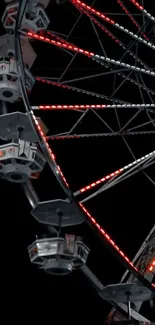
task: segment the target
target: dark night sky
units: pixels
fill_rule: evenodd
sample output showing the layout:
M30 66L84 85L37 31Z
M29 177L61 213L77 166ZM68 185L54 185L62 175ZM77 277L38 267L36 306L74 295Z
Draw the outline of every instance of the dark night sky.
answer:
M110 306L99 298L83 275L76 273L64 278L50 277L31 265L28 258L27 247L35 239L35 235L46 231L36 223L30 213L31 209L19 185L13 184L0 180L1 194L1 206L2 232L6 235L9 253L4 258L4 277L7 276L5 297L13 318L30 318L30 313L36 322L41 318L45 321L62 320L73 322L74 317L80 321L94 317L95 321L104 321L109 310ZM87 207L96 218L128 256L132 259L154 223L154 187L140 171L138 174L123 182L88 202ZM121 137L103 137L101 138L76 139L50 142L59 163L73 191L92 181L96 180L134 160L126 147ZM118 282L125 270L96 237L86 224L74 229L67 229L66 233L71 232L84 236L86 242L90 247L91 251L88 261L88 265L104 285ZM32 72L36 76L59 77L69 62L71 57L58 48L38 42L33 42L33 46L38 55L37 59L32 68ZM87 104L104 103L104 100L46 85L36 83L30 97L31 105L46 104ZM47 10L51 22L48 29L68 35L80 13L68 3L62 6L55 6L52 1ZM72 43L102 55L102 51L87 17L83 15L69 39ZM78 112L62 112L39 112L38 115L43 119L50 131L50 135L68 130L80 116ZM46 166L39 179L33 184L41 200L45 200L63 197L62 191L48 167ZM104 72L105 68L78 54L63 79L63 81L86 75ZM74 86L110 95L113 88L113 76L106 76L80 82L73 82ZM154 150L155 135L141 136L130 136L126 138L136 157L140 157ZM103 124L90 111L76 131L80 133L91 133L108 131ZM122 87L114 97L137 103L142 102L138 88L127 82ZM101 39L109 57L119 59L124 52L102 32L98 30ZM103 12L122 12L115 0L104 1L96 0L95 7ZM140 44L138 54L150 67L154 67L154 52ZM111 109L98 113L114 130L118 129L115 112ZM122 126L137 110L124 111L121 108L118 112ZM112 32L126 44L130 43L130 38L107 25ZM147 112L141 112L138 118L130 125L133 126L148 121ZM135 28L125 17L117 16L117 21L135 32ZM155 86L153 77L143 76L147 86L155 90ZM144 307L147 315L155 319L148 305ZM148 173L155 181L154 166L148 169ZM147 10L155 14L155 9L147 4ZM134 63L130 57L126 55L124 62ZM138 12L133 6L128 5L131 12ZM21 102L13 106L15 110L21 106ZM120 83L122 79L117 76L116 83ZM144 99L149 102L148 97L144 91ZM151 29L151 24L148 25L148 33ZM136 79L134 71L131 76ZM142 18L138 18L140 24Z

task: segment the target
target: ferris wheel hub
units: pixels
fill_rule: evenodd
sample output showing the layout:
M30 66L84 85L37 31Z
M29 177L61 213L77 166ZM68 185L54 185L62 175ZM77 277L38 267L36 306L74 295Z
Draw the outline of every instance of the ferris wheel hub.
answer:
M35 208L33 209L31 213L38 222L49 225L58 226L59 226L59 220L58 211L62 210L61 226L63 227L80 224L84 221L84 219L83 215L77 207L76 205L64 200L61 200L57 199L59 200L54 200L42 202L39 202Z

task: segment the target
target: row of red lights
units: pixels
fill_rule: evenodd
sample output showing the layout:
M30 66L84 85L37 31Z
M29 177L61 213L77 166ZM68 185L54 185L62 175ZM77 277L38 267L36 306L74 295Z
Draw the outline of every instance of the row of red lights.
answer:
M126 261L136 272L140 272L138 270L129 259L120 249L117 245L107 233L97 222L91 215L89 212L82 203L79 203L80 206L83 210L87 216L96 228L102 235L113 247ZM155 288L155 283L150 284Z
M36 81L37 81L53 85L54 86L60 87L66 89L74 91L80 92L84 94L90 95L94 97L101 98L108 100L111 100L108 97L101 94L94 93L90 91L85 90L75 87L70 86L66 84L63 84L49 80L40 78L41 77L36 77ZM117 102L119 102L118 99Z
M124 11L126 13L133 23L141 33L146 40L149 41L148 36L147 38L146 34L141 31L141 28L132 15L125 6L122 2L121 0L117 0L117 1Z
M138 271L138 270L129 259L120 249L107 233L97 222L91 215L89 212L82 203L79 203L80 206L85 213L94 225L98 230L110 244L114 247L116 251L118 251L121 256L124 257L124 258L130 265L134 270Z
M99 27L109 36L117 43L120 43L119 39L116 38L108 29L103 26L90 14L89 14L87 10L84 10L84 8L80 8L82 7L74 4L78 9L84 13L93 21L95 22L93 23L97 23L95 24L99 26L97 27Z
M148 271L152 272L155 267L155 257L149 266L148 269Z
M56 39L56 40L64 43L68 45L70 45L70 43L58 36L48 31L46 31L47 35L49 35L51 38L51 36Z
M83 193L87 191L104 182L116 176L118 176L118 175L126 170L131 167L134 166L141 161L143 161L150 156L150 157L155 154L155 151L154 151L136 160L113 172L96 181L97 182L92 182L92 183L82 188L75 193L73 194L77 195L81 193Z
M119 174L123 172L123 168L121 168L113 172L98 180L80 189L79 192L82 193L86 192L86 191L91 189L96 186L108 180L109 180L114 177L119 175Z
M80 139L81 137L81 135L67 135L69 136L65 135L64 136L62 135L60 136L46 136L46 140L57 140L72 139Z
M94 97L94 96L100 98L98 97L108 100L109 100L111 99L106 96L99 94L95 94L97 93L90 92L86 90L81 89L76 87L73 87L68 85L55 82L54 82L50 80L44 79L40 77L36 77L36 81L37 81L53 85L54 86L60 87L66 89L74 91L81 92L85 94L90 95ZM151 94L155 94L152 90L150 90ZM114 100L114 102L118 102L122 103L118 100ZM141 87L145 90L147 89L141 85Z
M134 0L128 0L135 5L138 9L143 11L144 9L145 8L136 1Z
M92 12L94 14L95 14L109 23L111 23L113 26L115 23L115 21L111 19L104 14L102 14L102 13L98 11L93 8L92 8L83 2L82 2L79 0L71 0L71 1L74 5L81 6Z
M68 109L66 110L79 109L90 109L88 108L93 109L91 108L98 109L102 109L107 107L107 105L103 104L104 105L98 104L96 105L41 105L37 106L39 110L64 110Z
M135 104L136 103L132 104L96 104L74 105L46 105L32 106L32 109L35 110L75 110L96 109L113 108L150 108L155 108L155 104Z
M69 186L67 182L65 177L64 176L62 171L61 170L60 166L57 165L56 160L55 154L54 154L49 145L47 141L46 140L46 135L45 137L43 130L42 132L41 126L40 126L38 121L33 112L34 111L31 111L33 119L35 123L37 129L41 137L44 142L49 153L50 157L54 162L56 165L57 170L58 172L61 176L63 180L63 181L68 188Z
M82 49L70 43L66 43L65 41L62 42L54 40L48 37L36 34L36 33L29 32L25 33L32 38L40 40L54 45L58 47L63 48L74 51L75 52L80 53L87 56L88 57L93 57L96 55L92 52L90 52Z

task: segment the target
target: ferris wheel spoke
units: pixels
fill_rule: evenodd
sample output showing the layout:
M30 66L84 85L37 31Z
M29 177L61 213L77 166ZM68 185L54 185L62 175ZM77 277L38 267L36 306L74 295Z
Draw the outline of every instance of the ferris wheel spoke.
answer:
M106 190L116 185L122 181L123 181L139 172L144 170L145 169L149 167L153 164L155 163L154 158L155 160L155 156L153 155L154 156L146 157L148 158L144 161L138 161L138 163L136 167L131 168L131 165L128 173L128 171L121 175L117 177L111 178L108 182L107 184L103 185L104 186L100 189L101 191L103 187L104 190ZM136 161L138 160L133 160ZM144 162L144 166L143 164Z
M100 194L105 191L111 188L121 182L134 175L140 171L142 171L144 169L149 167L150 165L155 163L155 161L149 163L149 162L146 163L147 160L150 161L150 157L146 159L145 160L145 164L142 166L141 166L144 162L142 161L138 162L136 166L134 166L127 171L123 174L119 176L115 176L109 180L107 184L103 185L102 188L101 188L94 193L88 196L80 201L82 203L84 203Z
M96 187L97 186L110 180L115 177L134 166L138 167L136 166L140 163L146 162L144 161L149 160L153 157L153 159L155 155L155 151L153 151L146 155L139 158L119 169L101 178L100 179L89 184L75 192L74 191L74 196L77 196Z
M89 57L90 59L90 54L93 61L95 56L95 61L104 66L107 68L108 68L103 61L99 60L98 58L102 59L102 58L106 59L105 57L101 57L92 53L76 47L72 44L68 45L70 44L64 40L64 43L57 41L38 35L39 34L28 33L29 35L30 36L36 39L49 43L51 43L59 47L66 47L74 51L85 55ZM127 64L126 66L126 64L119 61L112 60L108 58L107 59L108 63L109 61L109 60L114 64L120 64L120 65L129 69L129 67L134 70L139 72L143 72L147 74L154 75L155 75L155 74L153 71L149 70L141 69L137 67L131 66ZM110 67L110 72L104 72L101 76L112 73L116 73L116 72L123 77L125 81L128 80L134 84L138 85L134 79L130 78L130 72L127 76L121 73L122 70L115 70L111 68ZM98 74L91 76L79 78L77 80L77 78L67 81L64 82L65 84L70 82L88 79L99 76L99 74ZM148 89L148 91L152 92L153 95L155 93L151 91L153 90ZM140 87L145 88L143 85L140 85ZM48 35L50 34L48 31Z
M120 60L120 63L127 53L134 58L136 58L137 62L138 62L144 67L147 69L149 69L149 68L140 58L136 57L135 53L131 50L131 47L138 41L136 40L135 40L127 46L110 31L109 30L109 29L104 26L95 19L92 15L88 14L88 12L83 10L83 11L89 18L92 24L93 22L100 28L100 29L106 33L106 35L107 35L124 50L125 50L125 52ZM96 31L95 34L98 34L94 24L93 24L93 28L94 27ZM140 32L143 27L143 25L138 32L137 35ZM96 35L97 37L98 39L98 35ZM106 53L105 56L106 57L107 57Z
M115 98L111 99L107 95L101 94L83 89L76 87L71 86L63 83L64 82L60 83L52 81L53 79L52 77L50 81L50 78L42 77L36 77L36 81L42 82L51 85L63 88L64 89L72 90L73 91L80 92L87 95L94 97L100 98L114 102L121 103L129 103L120 99ZM57 79L58 81L58 78Z
M89 105L91 104L69 105L47 105L31 106L32 110L72 110L72 111L77 110L83 110L83 111L88 109L91 110L102 110L108 108L124 108L122 109L129 108L134 108L143 109L141 110L147 109L153 113L155 113L155 103L151 104L153 103L138 104L131 103L127 104L93 104Z
M134 73L136 74L137 84L138 82L138 87L142 102L144 103L145 102L143 94L141 89L139 85L139 78L137 74L138 73ZM146 109L146 114L154 128L155 128L155 124L151 116L147 110ZM146 92L148 93L148 98L149 97L151 102L153 103L153 100L150 94L149 93L150 92ZM145 84L143 80L144 79L141 79L143 82Z
M130 12L126 7L122 1L121 0L117 0L117 3L120 5L124 12L125 12L132 22L137 28L145 39L148 41L149 41L149 40L145 33L142 32L141 29L140 25L138 23ZM145 26L145 22L143 19L143 23Z
M144 44L148 47L154 50L155 50L155 45L150 42L148 42L142 38L138 36L126 28L122 26L117 23L112 19L111 19L104 14L98 11L93 8L92 8L83 2L82 2L79 0L70 0L72 4L84 11L88 11L87 12L97 16L101 19L105 21L128 35Z
M68 135L67 132L62 135L56 134L55 134L47 136L46 135L46 139L47 141L52 140L67 140L72 139L89 138L106 137L117 136L121 136L121 134L120 132L112 132L98 133L80 134L72 134ZM132 132L124 131L122 134L125 135L129 136L142 135L151 135L155 134L155 131L138 131Z
M137 8L148 18L154 23L155 23L155 17L153 17L150 13L145 10L144 6L143 6L136 1L134 0L127 0L130 2Z
M139 68L139 67L124 63L125 62L120 62L119 60L115 60L110 58L107 58L86 50L79 48L76 46L70 43L70 45L66 44L64 40L64 42L56 41L49 37L49 34L47 38L46 35L40 35L30 32L27 33L23 32L21 33L28 36L29 36L32 38L51 44L55 45L57 47L68 49L74 52L80 53L81 54L93 60L102 65L103 60L104 61L110 63L114 65L119 65L117 66L123 67L128 70L134 71L141 72L150 76L155 76L155 72L148 69L149 70L147 70L143 68Z

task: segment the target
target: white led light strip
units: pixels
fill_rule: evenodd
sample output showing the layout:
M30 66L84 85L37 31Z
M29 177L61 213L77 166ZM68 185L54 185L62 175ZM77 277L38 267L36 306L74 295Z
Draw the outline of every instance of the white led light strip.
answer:
M135 71L144 73L151 76L155 76L155 72L152 71L148 69L147 70L143 68L141 68L121 62L118 60L111 59L107 57L101 56L97 54L93 54L95 55L91 57L93 58L91 59L95 59L98 63L102 63L101 62L96 60L103 60L110 63L120 66L121 66L128 69Z

